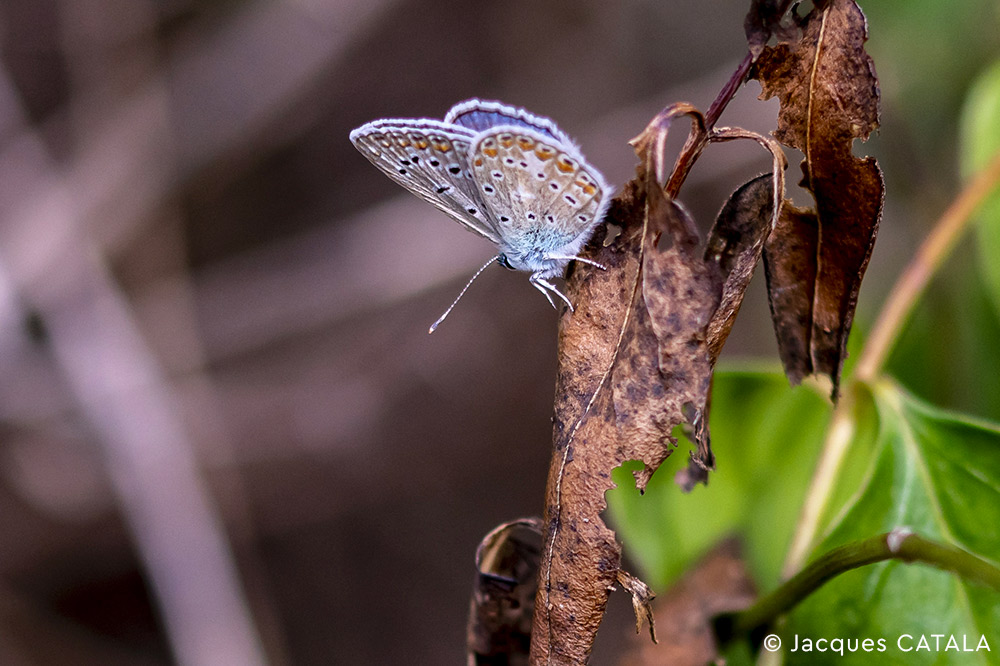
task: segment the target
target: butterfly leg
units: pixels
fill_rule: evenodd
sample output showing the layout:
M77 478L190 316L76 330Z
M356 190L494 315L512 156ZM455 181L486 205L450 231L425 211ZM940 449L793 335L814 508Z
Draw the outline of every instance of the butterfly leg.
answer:
M533 286L544 294L554 308L556 307L551 294L555 294L564 301L572 312L574 308L570 300L563 294L550 282L543 277L538 273L533 273L529 279Z
M550 292L537 283L533 283L536 288L545 296L550 304L554 309L558 309L554 301Z
M589 259L577 256L567 255L546 254L544 258L555 260L563 260L567 261L574 260L594 266L602 270L607 270L607 267L599 263Z

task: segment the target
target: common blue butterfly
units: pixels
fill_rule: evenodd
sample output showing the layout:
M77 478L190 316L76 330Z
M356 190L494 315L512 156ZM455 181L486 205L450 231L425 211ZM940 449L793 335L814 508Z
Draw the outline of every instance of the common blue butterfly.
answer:
M442 322L478 275L494 261L509 269L531 272L530 281L554 306L553 293L574 310L571 302L549 279L562 276L569 261L576 260L604 267L578 255L607 211L611 196L602 174L588 163L570 139L549 119L497 102L469 99L450 108L443 121L431 119L378 119L353 130L349 136L358 150L391 179L497 246L499 253L476 272L444 314L430 328L431 333Z

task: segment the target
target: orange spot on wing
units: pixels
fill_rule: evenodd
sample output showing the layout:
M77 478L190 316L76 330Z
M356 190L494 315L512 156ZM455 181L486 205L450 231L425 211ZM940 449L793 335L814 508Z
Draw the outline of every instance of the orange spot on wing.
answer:
M582 180L578 180L574 182L578 187L582 188L585 193L589 195L592 195L596 193L596 189L593 185Z
M415 145L418 149L423 150L427 148L429 144L427 140L421 139L417 141L416 140Z
M540 145L535 151L536 156L541 160L545 161L552 158L555 153L554 149L548 146Z
M498 156L498 149L490 147L482 148L482 152L487 156L492 158Z
M524 136L519 136L517 139L518 146L524 151L530 151L534 147L535 143L531 138Z
M474 163L475 166L480 167L483 165L483 160L480 158L476 158L475 162Z
M563 158L561 158L556 162L557 167L561 172L566 173L571 173L574 169L574 165Z

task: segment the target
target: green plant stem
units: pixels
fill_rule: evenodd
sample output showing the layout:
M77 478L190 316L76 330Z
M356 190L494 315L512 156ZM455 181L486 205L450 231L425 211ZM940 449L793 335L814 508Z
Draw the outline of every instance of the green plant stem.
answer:
M957 574L965 579L1000 590L1000 569L964 550L927 539L901 528L888 533L840 546L819 557L774 591L743 611L724 616L718 622L725 634L719 636L723 641L754 634L772 623L831 579L847 571L881 561L898 560L906 563L919 562Z
M790 576L800 569L804 562L819 525L821 513L826 501L830 496L840 467L855 432L854 410L856 389L852 384L841 398L834 410L826 435L816 469L813 475L793 539L781 574L786 577Z
M832 491L833 485L854 434L854 408L859 383L871 384L877 379L913 310L918 298L924 291L930 279L941 266L968 227L973 214L1000 183L1000 153L998 153L961 192L944 212L894 286L874 326L851 379L851 384L834 411L823 448L783 571L789 576L801 567L818 528L822 508Z
M985 166L944 212L907 267L894 286L878 318L855 369L854 376L855 381L871 382L878 376L909 318L918 299L925 289L930 279L940 267L969 225L972 215L1000 183L1000 152Z

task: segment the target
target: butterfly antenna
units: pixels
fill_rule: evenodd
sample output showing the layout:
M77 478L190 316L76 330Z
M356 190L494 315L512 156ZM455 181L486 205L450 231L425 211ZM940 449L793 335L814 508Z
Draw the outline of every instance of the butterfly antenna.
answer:
M453 302L441 316L440 318L431 325L428 332L432 334L435 330L444 320L457 304L477 277L489 266L500 258L499 255L492 258L477 271L468 282Z

